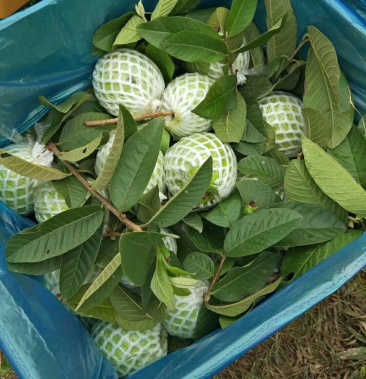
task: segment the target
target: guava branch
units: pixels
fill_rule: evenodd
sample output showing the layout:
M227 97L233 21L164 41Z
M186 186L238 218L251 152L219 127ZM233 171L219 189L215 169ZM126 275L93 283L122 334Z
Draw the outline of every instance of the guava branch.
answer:
M133 117L134 121L142 121L160 117L173 116L174 116L174 112L170 111L168 112L156 112L149 114L147 114L140 116ZM89 121L85 121L84 124L85 126L92 127L102 126L109 125L117 124L118 120L118 118L113 118L109 119L101 120Z
M105 198L92 188L90 184L79 172L72 164L67 161L62 160L63 163L68 169L79 181L91 194L92 196L96 198L111 212L123 223L130 229L136 231L141 232L143 231L141 227L130 220L128 218L125 214L121 213ZM61 153L54 142L50 142L47 146L49 150L53 152L58 158Z
M205 296L205 302L208 302L210 299L213 287L215 285L219 278L222 270L226 261L227 256L223 255L219 266L215 274L208 290Z

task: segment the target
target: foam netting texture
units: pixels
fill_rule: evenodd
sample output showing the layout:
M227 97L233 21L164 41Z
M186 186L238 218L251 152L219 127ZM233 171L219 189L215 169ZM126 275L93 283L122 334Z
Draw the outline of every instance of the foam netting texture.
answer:
M92 81L95 95L102 106L111 114L117 117L119 114L119 105L122 104L130 111L133 116L145 115L156 111L160 105L160 97L165 87L165 83L162 75L157 65L149 58L145 55L137 51L129 49L120 49L111 53L107 53L98 60L94 68Z
M36 220L40 223L45 221L54 216L60 213L69 209L64 198L55 188L51 182L44 182L37 186L34 191L34 212Z
M12 171L1 165L0 166L0 200L4 201L7 205L21 215L28 215L32 213L34 208L34 200L33 189L38 183L38 181L20 175ZM27 143L18 143L16 144L11 144L3 149L14 155L30 162L34 160L32 156L31 151Z
M191 294L187 296L181 296L175 295L175 307L173 310L169 309L166 310L166 315L163 322L164 327L170 335L185 339L186 338L193 338L195 333L199 312L203 305L203 297L208 289L208 281L198 281L194 287L190 288Z
M164 90L161 98L162 102L161 109L166 112L174 111L174 116L165 116L165 128L173 135L175 139L179 139L190 134L198 132L204 132L210 130L212 126L212 120L203 118L191 112L205 97L214 80L205 75L198 73L187 73L177 77L170 82Z
M152 329L145 331L128 331L117 325L101 321L92 328L91 334L102 352L115 368L118 374L123 377L134 372L163 357L167 354L167 333L159 323Z
M232 65L232 70L235 74L237 78L238 85L242 85L246 83L247 79L246 77L246 73L250 65L250 55L249 51L244 51L246 52L239 53ZM207 73L208 76L216 80L225 75L230 73L225 71L225 64L218 62L213 62L215 63L210 63L208 72ZM246 44L246 40L244 39L242 46Z
M275 129L275 142L279 150L289 157L294 158L301 150L301 139L302 135L307 134L307 130L302 110L303 106L302 101L296 97L292 95L285 94L279 91L277 91L259 100L258 103L265 121Z
M235 186L237 175L237 161L233 150L230 145L223 143L214 133L196 133L183 138L166 151L164 166L167 186L169 191L172 195L176 194L190 179L203 164L211 154L213 162L213 176L207 194L210 196L200 202L198 206L205 207L215 204L227 197L231 193Z

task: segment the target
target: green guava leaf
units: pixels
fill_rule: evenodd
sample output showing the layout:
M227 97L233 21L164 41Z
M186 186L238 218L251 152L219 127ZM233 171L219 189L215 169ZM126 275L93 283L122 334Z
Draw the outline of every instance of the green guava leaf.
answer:
M168 227L182 220L199 202L204 196L209 186L212 176L212 160L211 155L203 164L196 173L177 194L176 194L163 206L160 209L148 223L149 226L157 225L161 227Z
M164 234L153 232L131 232L122 234L120 239L119 246L120 252L122 259L122 268L126 276L135 284L141 286L144 284L148 276L149 270L156 256L154 245L163 241Z
M214 29L219 30L220 30L220 32L224 34L226 33L227 21L230 11L230 10L224 7L217 7L213 13L211 15L208 21L207 20L207 25L208 25ZM241 42L243 41L241 37Z
M153 315L149 314L142 309L141 298L137 294L132 292L127 289L120 286L117 286L113 291L110 296L110 300L112 305L116 311L119 316L125 320L138 321L142 320L146 318L153 319Z
M199 5L202 0L179 0L176 4L172 11L171 10L171 15L175 15L184 14L189 12L193 10Z
M77 162L86 158L96 151L96 150L99 146L102 140L102 132L100 132L98 136L93 140L86 145L73 149L74 150L60 152L58 156L59 159L62 160L70 162Z
M299 213L303 216L303 219L299 226L291 232L282 240L276 243L277 246L289 247L300 246L322 243L332 239L341 234L345 233L347 229L347 225L339 220L336 216L323 208L317 205L302 203L291 202L287 201L286 203L281 203L281 207L293 210Z
M151 21L159 17L162 17L170 15L172 11L180 1L176 0L159 0L153 11L151 15Z
M148 57L154 61L154 62L159 68L164 78L169 83L173 78L175 70L175 65L173 60L169 54L154 46L150 44L148 44L145 49L145 53Z
M76 293L81 287L87 278L93 267L100 245L102 239L103 225L102 223L95 233L87 240L78 246L61 256L60 275L60 292L63 298L68 299L75 295Z
M116 254L116 255L106 266L91 284L87 285L87 288L83 295L79 301L75 309L78 312L84 312L98 306L109 297L112 292L118 285L122 277L123 273L121 266L121 259L120 254Z
M103 301L102 301L97 305L89 309L78 309L77 314L81 316L90 317L107 322L114 323L116 322L116 313L108 297ZM84 284L79 291L70 299L64 302L70 309L75 310L81 299L90 286Z
M282 286L287 285L294 281L331 256L361 236L363 232L354 230L336 237L332 240L318 245L307 246L292 248L287 251L282 262L282 274L285 279L282 283Z
M45 181L52 180L59 180L64 178L70 175L55 168L43 166L30 162L19 157L11 154L7 151L0 148L0 164L12 171L18 174L32 179Z
M238 164L238 169L242 174L247 175L251 177L257 177L262 183L275 190L282 186L284 181L285 169L282 165L272 158L261 156L254 155L249 157L243 158Z
M234 267L229 270L224 277L214 284L211 293L215 298L226 303L231 302L236 302L261 290L266 284L277 266L277 254L270 252L263 252L251 262L247 265L243 267Z
M236 104L233 108L229 110L223 115L213 120L213 128L217 136L222 142L227 143L232 143L239 142L245 132L247 123L246 118L247 112L246 103L243 97L235 90Z
M52 184L58 193L64 198L66 203L69 208L74 208L82 206L84 204L88 197L89 192L80 182L77 178L73 176L69 176L61 180L52 181Z
M189 62L209 62L211 63L220 61L225 59L228 52L226 44L222 41L207 34L194 31L189 31L185 30L177 33L162 42L162 48L170 55L181 60Z
M302 222L302 216L298 213L294 211L286 209L262 209L240 219L234 224L227 234L224 243L225 256L230 257L243 257L256 254L275 244L297 227Z
M260 46L250 50L250 53L253 64L254 67L260 65L264 64L265 62L264 54L262 46ZM260 36L260 32L258 28L255 24L254 22L251 22L245 30L244 33L244 37L247 42L248 43L253 42L252 41Z
M265 5L267 18L266 19L267 28L271 29L280 19L286 15L286 21L281 31L270 39L266 45L268 58L269 62L277 58L283 56L291 57L295 51L297 44L298 31L296 19L290 0L283 0L274 2L269 0L265 0Z
M238 302L227 304L221 305L205 304L208 309L218 314L230 317L235 317L242 313L247 311L252 305L255 301L275 291L281 282L282 277L276 281L268 285L261 289L257 292L243 299Z
M141 38L141 37L137 30L138 25L145 23L147 22L142 18L135 13L123 26L117 35L113 43L112 48L123 46L133 43L138 42Z
M229 228L240 218L242 210L242 203L240 195L238 191L234 191L229 197L220 202L215 207L206 214L203 217L210 222L215 225L219 226L223 228Z
M194 229L190 228L188 230L188 235L196 248L196 250L207 253L216 252L220 253L222 251L224 238L225 236L225 232L222 228L215 225L204 220L203 221L203 229L201 233Z
M212 259L206 254L198 252L193 252L186 257L183 262L183 266L185 270L191 273L192 278L200 280L205 280L210 279L214 276L215 272L215 265Z
M60 268L61 258L60 256L50 258L39 262L35 262L13 263L7 262L7 268L12 272L22 273L30 275L36 275L34 276L43 275L57 270Z
M366 140L363 135L356 127L352 127L349 133L345 139L334 149L328 149L327 153L337 160L353 177L364 188L366 188L366 161L364 158L364 154L366 151Z
M175 305L175 298L174 293L173 286L168 275L164 262L163 263L164 258L162 254L158 254L156 261L156 267L151 283L151 288L154 294L160 301L166 305L168 309L173 310Z
M124 145L121 156L116 167L115 172L111 180L109 188L110 198L114 206L121 212L127 211L135 204L136 204L146 188L154 169L160 148L163 129L163 120L159 119L153 119L145 126L132 135Z
M190 32L202 34L217 40L221 42L221 38L216 31L204 23L187 17L177 16L171 16L167 17L160 17L147 23L139 25L137 29L140 34L147 42L164 51L162 44L171 37L180 32Z
M129 20L134 14L134 12L129 12L124 14L120 17L113 19L103 24L98 28L94 34L93 39L93 46L103 51L108 52L113 52L113 45L115 40L117 36L120 32L123 27Z
M67 122L63 127L60 133L57 146L60 151L67 151L79 148L88 144L98 138L104 130L108 131L112 129L112 126L94 127L88 127L84 125L84 122L89 121L93 121L110 119L112 117L108 114L102 113L89 112L85 112L74 117Z
M150 190L139 199L138 204L137 217L141 222L146 223L157 213L160 208L161 204L159 196L159 190L158 186L156 186Z
M319 112L327 121L330 138L328 144L330 148L336 147L339 143L343 141L353 124L353 112L348 111L344 112L340 105L340 96L338 83L340 74L338 62L334 47L331 42L314 27L309 27L309 34L312 44L308 55L305 73L305 91L303 99L305 108L312 108ZM311 36L315 33L315 37Z
M118 120L117 125L114 131L114 137L110 151L101 170L101 171L96 179L91 185L92 188L97 191L100 192L106 189L111 181L115 172L119 160L121 156L124 143L124 122L125 114L129 113L126 108L121 105L119 111L119 116Z
M202 219L200 215L196 213L189 213L183 220L183 222L200 233L203 231L203 223Z
M330 138L329 131L327 124L323 115L314 109L308 108L303 109L304 118L308 133L308 138L310 139L324 149L326 149L328 145L329 139Z
M322 191L346 210L362 217L366 217L366 192L362 187L343 166L336 161L332 156L328 154L316 144L312 142L308 138L303 137L302 143L305 160L305 164L311 176Z
M286 14L281 18L266 32L260 35L247 44L233 51L233 53L239 53L251 50L255 48L261 47L267 43L272 37L281 31L285 24L287 15Z
M48 120L50 122L50 126L45 132L42 138L42 143L47 144L55 133L57 132L63 122L69 118L75 111L85 103L93 99L93 95L91 93L83 92L77 92L69 98L60 104L55 105L50 102L44 97L40 97L39 100L42 105L46 106L51 108L50 114Z
M13 263L20 262L37 262L61 255L67 252L86 241L96 232L103 220L104 216L103 210L97 206L91 205L68 210L56 215L42 223L26 229L19 233L12 236L8 242L6 249L7 257L8 261Z
M250 180L244 179L237 182L236 186L244 203L252 206L258 209L262 209L267 208L277 203L281 203L281 198L276 192L266 185L260 181L256 180Z
M216 119L222 116L228 112L233 110L236 106L238 97L236 89L237 84L237 80L235 75L225 75L216 80L209 89L205 97L192 111L194 113L204 118L209 119ZM241 138L242 132L240 136Z
M233 0L227 22L227 29L228 37L232 37L242 32L249 26L253 19L257 8L258 0Z
M346 222L347 218L347 211L324 193L315 182L307 169L304 160L291 160L286 170L284 184L285 195L288 200L318 205L327 210L331 213L336 215L340 221Z

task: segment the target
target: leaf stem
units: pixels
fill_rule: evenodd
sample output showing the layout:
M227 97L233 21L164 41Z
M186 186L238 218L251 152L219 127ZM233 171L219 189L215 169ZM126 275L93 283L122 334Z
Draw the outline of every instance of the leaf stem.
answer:
M291 57L289 58L285 67L284 66L284 70L285 70L296 56L301 49L306 43L310 41L310 40L306 34L303 39L299 45L295 50Z
M211 296L211 294L213 287L218 280L219 278L227 257L224 254L221 259L220 264L216 273L205 296L205 302L208 302Z
M139 232L143 231L141 227L130 220L128 218L125 214L121 213L105 198L92 188L92 187L89 183L79 172L72 164L67 161L62 160L63 163L68 169L79 181L92 195L96 198L125 225L132 230ZM53 152L58 158L62 152L57 148L55 143L49 142L47 146L49 150Z
M174 116L174 112L170 111L168 112L156 112L149 114L133 117L134 121L142 121L155 118L169 116ZM85 121L84 124L85 126L92 127L108 125L116 124L118 122L118 118L113 118L111 119L101 120L89 121Z

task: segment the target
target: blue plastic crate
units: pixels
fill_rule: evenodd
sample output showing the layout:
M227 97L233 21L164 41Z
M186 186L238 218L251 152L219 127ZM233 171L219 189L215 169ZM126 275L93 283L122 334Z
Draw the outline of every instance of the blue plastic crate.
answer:
M36 5L0 22L0 122L24 132L48 111L38 103L37 96L45 96L52 101L62 101L74 93L90 86L91 75L96 59L92 54L91 39L98 26L128 10L133 9L134 3L120 0L44 0ZM28 221L18 216L0 203L0 349L4 351L21 379L69 378L86 379L99 379L116 378L115 371L102 355L78 319L35 280L24 275L8 273L4 253L4 245L11 235L30 225ZM225 330L218 330L190 346L171 354L131 376L131 378L178 378L209 378L229 365L330 295L366 266L366 235L357 240L305 275L261 304L244 318ZM338 53L340 65L350 83L358 110L366 112L366 5L364 1L308 0L292 0L299 26L299 35L303 35L308 24L315 25L332 40ZM259 1L259 9L256 19L259 26L263 23L263 1ZM202 6L229 5L224 1L203 1ZM143 2L147 9L152 8L156 1ZM5 145L7 140L0 140L0 144Z

